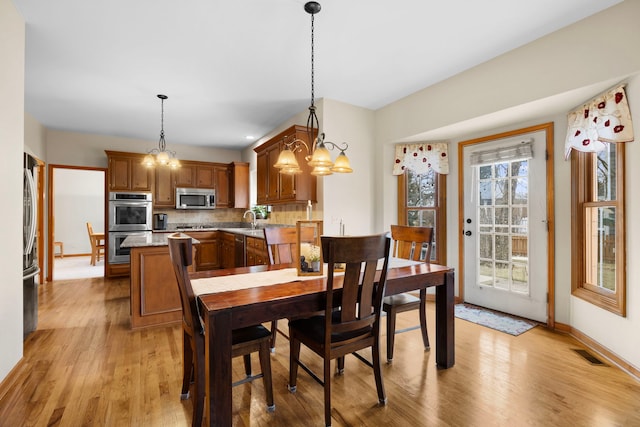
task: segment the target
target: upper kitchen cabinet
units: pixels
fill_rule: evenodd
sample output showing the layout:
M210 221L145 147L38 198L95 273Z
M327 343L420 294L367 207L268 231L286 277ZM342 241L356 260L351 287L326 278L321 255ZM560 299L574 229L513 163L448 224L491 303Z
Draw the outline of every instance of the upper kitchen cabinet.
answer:
M230 174L229 172L230 181L229 185L231 196L233 202L232 207L236 208L249 209L249 163L234 162L229 165Z
M203 164L196 162L183 161L180 168L175 171L175 187L200 188L215 188L215 177L214 166L211 164Z
M109 151L105 151L108 158L108 175L109 191L152 191L153 183L153 179L152 170L141 163L145 155L134 153Z
M215 178L216 202L216 207L233 207L232 205L233 203L231 199L230 188L230 184L229 169L226 165L224 166L217 166L213 168L213 177Z
M157 166L155 169L155 178L153 200L153 207L175 208L175 187L173 183L177 172L182 168L175 169L165 166Z
M299 165L302 170L301 174L291 175L280 174L278 169L273 167L277 160L280 153L285 147L285 143L297 139L305 142L310 147L309 139L305 126L294 125L253 150L257 153L257 203L268 205L307 202L307 200L316 201L317 177L310 174L311 170L305 158L309 153L305 147L295 153Z

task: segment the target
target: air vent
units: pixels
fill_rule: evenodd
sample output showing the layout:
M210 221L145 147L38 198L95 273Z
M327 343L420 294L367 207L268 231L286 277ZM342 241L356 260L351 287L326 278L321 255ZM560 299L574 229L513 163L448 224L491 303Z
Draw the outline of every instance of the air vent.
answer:
M586 360L593 365L604 366L608 366L608 365L587 351L583 349L573 349L575 352Z

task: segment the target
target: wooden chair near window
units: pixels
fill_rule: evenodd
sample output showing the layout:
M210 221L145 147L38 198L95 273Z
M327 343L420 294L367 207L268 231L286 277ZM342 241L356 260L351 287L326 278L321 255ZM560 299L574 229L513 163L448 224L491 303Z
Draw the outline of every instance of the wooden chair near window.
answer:
M264 227L265 241L270 265L286 264L294 262L297 258L297 232L296 227ZM271 350L275 352L275 347L277 332L277 319L271 325L272 338L271 339Z
M201 426L202 422L205 403L205 351L204 328L199 312L198 303L191 284L188 268L193 262L192 238L178 233L168 237L170 256L178 284L183 314L183 378L181 398L186 400L190 395L189 391L192 380L194 385L192 426ZM269 346L271 334L263 325L256 325L232 331L232 357L243 356L246 376L247 377L233 384L234 386L263 377L264 385L268 411L273 411L275 407L273 397L272 381ZM253 376L251 372L251 353L258 351L262 373Z
M412 310L419 310L419 314L423 343L426 351L430 348L427 329L426 310L426 289L421 289L419 298L411 294L406 293L385 297L383 301L383 310L387 315L387 362L392 363L395 332L396 314ZM419 227L391 225L391 237L393 241L393 257L401 258L429 263L430 261L433 238L433 227Z
M91 247L91 257L90 264L94 266L96 265L96 261L100 261L100 257L104 256L105 246L105 237L104 233L94 233L91 222L87 222L86 224Z
M390 245L390 238L385 234L370 236L344 237L321 236L324 261L328 263L325 313L310 318L289 320L290 344L290 370L289 389L292 393L296 391L298 365L324 387L325 422L326 426L331 426L331 359L337 359L337 373L344 373L344 357L350 352L373 369L379 402L386 405L386 396L384 388L380 361L379 334L381 307L385 289ZM323 380L310 370L300 359L301 343L324 359L324 375ZM346 263L345 274L336 281L342 282L342 298L334 303L334 266L338 263ZM355 352L371 347L372 361L367 360ZM376 283L376 271L379 260L384 260L378 283Z

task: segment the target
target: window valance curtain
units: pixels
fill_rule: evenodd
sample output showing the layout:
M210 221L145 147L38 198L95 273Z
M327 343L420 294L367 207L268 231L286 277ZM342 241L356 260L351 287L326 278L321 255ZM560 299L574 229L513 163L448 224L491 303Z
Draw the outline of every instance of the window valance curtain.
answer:
M439 143L398 144L397 143L393 171L393 175L402 175L407 168L418 174L426 174L431 167L435 172L442 174L449 174L448 149L448 144L444 142Z
M470 155L470 166L477 166L501 162L521 160L529 159L533 158L532 144L533 140L528 140L512 146L506 147L500 147L495 149L473 152Z
M634 140L632 120L623 83L603 93L569 113L567 118L568 124L567 135L565 145L565 160L569 158L572 149L587 152L599 152L604 150L609 142L630 142Z

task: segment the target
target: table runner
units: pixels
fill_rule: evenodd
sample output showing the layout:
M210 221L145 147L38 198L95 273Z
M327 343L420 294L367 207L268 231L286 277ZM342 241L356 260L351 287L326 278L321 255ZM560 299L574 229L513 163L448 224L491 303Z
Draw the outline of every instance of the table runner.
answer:
M327 264L325 264L323 269L324 273L322 276L317 275L313 276L297 276L297 268L289 268L277 270L222 276L207 278L195 279L191 280L192 287L194 291L195 296L245 289L297 281L311 280L326 277L327 275ZM415 261L398 258L389 258L389 268L396 268L421 264L422 262ZM378 268L382 268L382 264L380 261ZM336 272L335 275L344 274L341 272Z

